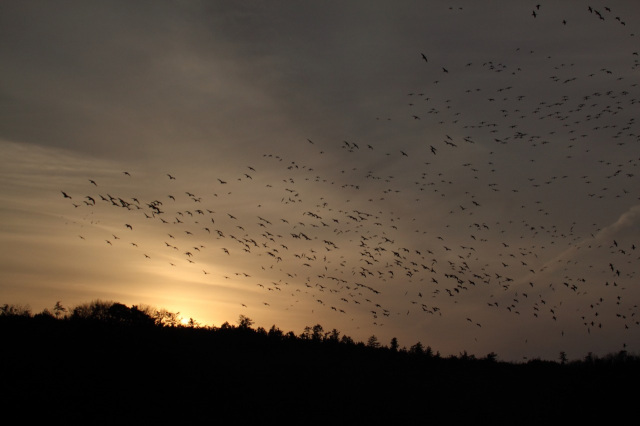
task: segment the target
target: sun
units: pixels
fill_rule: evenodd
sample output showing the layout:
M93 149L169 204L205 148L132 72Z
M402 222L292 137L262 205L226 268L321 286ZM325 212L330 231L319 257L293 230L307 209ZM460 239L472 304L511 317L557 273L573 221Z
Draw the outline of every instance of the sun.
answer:
M188 318L181 318L180 323L184 326L188 325L190 321Z

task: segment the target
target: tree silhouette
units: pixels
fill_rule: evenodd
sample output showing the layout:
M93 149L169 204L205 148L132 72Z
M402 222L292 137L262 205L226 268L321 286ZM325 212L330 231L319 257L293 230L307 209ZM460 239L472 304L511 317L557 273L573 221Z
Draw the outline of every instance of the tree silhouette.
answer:
M352 338L346 335L343 335L340 340L340 342L344 344L351 345L355 344L355 343Z
M109 317L109 310L113 304L113 302L108 302L97 299L93 301L76 306L71 313L71 319L76 320L87 320L106 321Z
M320 324L316 324L312 329L312 334L311 336L312 340L316 341L320 341L322 340L324 336L323 332L324 332L323 328Z
M373 335L369 337L367 341L367 346L373 348L378 348L382 345L380 343L375 335Z
M391 340L390 345L390 349L395 352L397 352L399 348L398 339L395 337L394 336Z
M54 310L54 314L56 318L59 318L64 315L67 311L67 309L62 305L61 301L57 301L53 309Z
M325 340L328 340L332 342L338 342L340 337L340 333L337 329L333 328L331 332L327 333L326 337L325 335Z
M409 351L410 353L418 355L422 355L424 352L424 347L421 342L418 341L417 343L412 346L411 347Z
M31 311L29 306L15 305L3 304L5 305L0 306L0 316L12 316L31 317Z
M424 352L425 356L429 357L433 357L434 356L433 352L432 348L429 346L427 346ZM435 356L438 357L439 357L439 351Z
M241 329L251 329L251 327L254 323L254 321L248 317L244 315L240 314L238 321L238 327Z
M562 365L566 364L567 362L567 356L565 351L561 351L559 355L559 358Z
M278 340L281 340L283 337L283 332L279 328L274 325L272 325L267 334L269 337L274 338Z
M43 319L41 318L48 319L57 319L52 312L46 308L41 312L39 313L34 315L34 318L38 318Z
M312 336L312 329L310 326L306 326L303 331L300 335L300 338L304 340L310 340Z
M155 324L159 326L174 327L178 327L181 323L181 319L179 313L174 313L170 312L165 309L160 309L155 312L154 318Z
M523 363L498 362L494 351L479 359L466 352L444 357L419 341L408 350L399 348L398 339L392 338L389 348L382 346L374 334L365 342L358 342L334 329L326 334L320 325L309 327L299 336L290 331L285 333L274 325L267 331L262 327L252 330L253 319L240 315L237 328L226 322L219 327L201 326L193 319L193 328L180 326L178 314L99 300L69 309L71 315L57 317L48 310L31 317L27 308L7 304L0 306L0 333L3 345L1 372L5 389L18 389L16 401L53 401L50 406L60 414L69 414L64 407L87 407L87 412L97 412L101 407L112 406L116 398L140 400L162 413L172 410L206 415L195 407L209 407L213 403L224 409L253 407L260 416L276 412L285 417L291 408L305 406L309 398L327 405L336 398L352 398L354 404L344 404L331 410L331 416L347 414L351 419L368 420L367 413L375 413L373 421L391 415L422 420L425 414L420 401L429 401L429 413L438 412L456 420L457 407L463 406L476 418L494 418L497 400L501 401L500 409L505 420L525 411L532 413L528 424L544 424L564 413L574 417L579 405L590 408L615 403L617 407L633 404L620 404L621 393L610 396L610 389L620 388L640 372L640 357L622 350L599 359L591 353L582 360L568 362L566 352L560 352L560 362L535 360ZM140 393L138 386L123 386L123 379L131 378L168 389L216 382L215 386L199 395L192 392L175 396L169 405L154 392ZM87 387L77 385L92 374L101 384L87 393ZM51 394L49 383L55 383L56 393ZM254 389L256 397L246 392ZM41 348L55 347L54 351Z

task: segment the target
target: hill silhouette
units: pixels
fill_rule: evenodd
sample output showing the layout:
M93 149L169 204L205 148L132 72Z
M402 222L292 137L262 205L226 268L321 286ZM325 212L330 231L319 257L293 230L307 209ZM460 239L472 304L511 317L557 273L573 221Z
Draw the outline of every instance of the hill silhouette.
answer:
M72 423L122 423L166 421L209 423L231 418L236 423L263 421L318 423L417 422L428 423L441 421L504 424L533 424L604 417L611 419L631 411L637 391L623 391L639 377L640 358L623 351L600 358L588 354L583 360L568 361L561 353L558 362L537 360L521 363L500 362L494 352L480 358L466 353L445 357L418 342L409 349L398 347L395 339L387 347L372 336L366 343L354 341L336 330L326 331L319 324L308 327L299 335L276 328L253 328L253 320L240 315L236 326L226 323L219 327L200 326L194 321L182 326L176 313L96 300L67 311L59 302L54 309L33 315L25 308L7 305L0 307L0 335L2 339L2 377L4 414L19 413Z

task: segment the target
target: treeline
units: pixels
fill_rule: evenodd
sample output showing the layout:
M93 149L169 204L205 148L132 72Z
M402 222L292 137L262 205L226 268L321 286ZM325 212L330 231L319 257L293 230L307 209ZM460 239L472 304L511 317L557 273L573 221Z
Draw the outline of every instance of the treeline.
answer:
M408 348L399 346L398 338L392 338L388 345L382 344L375 335L370 336L366 342L357 341L335 329L326 332L322 325L307 326L299 335L292 331L284 332L274 324L268 331L262 327L253 328L254 320L240 314L236 326L226 322L219 327L202 325L191 317L187 322L183 320L179 313L144 305L134 305L129 307L119 302L95 300L72 308L64 307L59 300L51 310L45 309L41 312L33 314L28 306L5 304L0 306L0 321L6 321L10 319L31 319L36 324L42 324L47 321L54 320L134 327L146 327L188 329L196 329L209 332L210 334L231 333L235 330L245 334L249 333L257 338L264 337L276 341L307 341L317 343L339 344L379 350L385 352L401 353L419 357L441 359L441 355L429 346L425 346L419 341ZM624 350L601 357L589 353L581 360L568 360L564 351L560 352L556 363L563 364L580 365L634 363L640 362L640 357ZM498 362L498 355L493 352L479 358L465 351L458 356L449 354L445 359L453 360ZM548 363L553 365L554 361L543 361L539 359L532 359L527 362L533 364Z
M299 334L282 331L274 325L268 330L256 326L247 316L240 316L235 324L224 323L220 327L202 326L192 319L184 325L179 314L156 308L125 305L113 302L95 301L67 309L59 302L51 309L33 315L27 306L0 305L1 373L6 408L17 407L27 400L73 422L85 422L97 413L110 419L135 418L166 420L166 416L183 416L182 421L204 419L214 409L242 415L244 421L271 419L360 422L379 420L447 419L504 424L533 424L559 418L588 418L615 404L619 414L635 394L621 392L640 375L640 358L623 351L603 357L588 355L582 360L568 361L562 353L557 361L533 360L523 364L499 361L493 352L480 358L466 353L445 357L418 342L409 348L400 347L394 337L387 346L372 336L365 342L358 342L334 329L326 332L320 324L307 327Z

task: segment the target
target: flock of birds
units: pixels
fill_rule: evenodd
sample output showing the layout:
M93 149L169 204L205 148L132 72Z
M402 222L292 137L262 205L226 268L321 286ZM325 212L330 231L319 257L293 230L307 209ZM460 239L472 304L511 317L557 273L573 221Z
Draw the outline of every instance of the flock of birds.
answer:
M98 231L78 236L103 240L105 246L127 248L142 261L199 275L213 282L229 282L238 290L238 306L244 309L294 309L302 300L320 315L335 315L336 322L361 322L363 327L392 327L407 320L428 322L452 315L460 328L479 335L486 321L508 323L525 316L534 321L544 321L560 333L567 331L589 335L617 330L637 330L640 323L636 284L640 253L640 236L629 231L608 239L604 229L626 212L637 212L640 133L638 129L638 50L629 50L614 64L579 65L531 50L517 47L507 60L444 64L418 51L414 68L424 75L424 85L403 95L407 100L403 110L371 118L380 128L409 130L424 143L347 140L327 142L313 136L299 142L305 160L286 152L266 152L239 166L236 173L211 179L205 191L170 172L157 179L165 194L149 196L153 191L135 190L136 172L121 172L104 182L88 177L85 192L61 191L84 230L89 222ZM587 8L595 24L618 23L623 37L633 38L626 20L609 9ZM260 307L249 305L247 294L261 297ZM540 20L545 8L536 5L532 17ZM481 87L466 87L465 81L485 81ZM526 67L535 63L535 73Z

